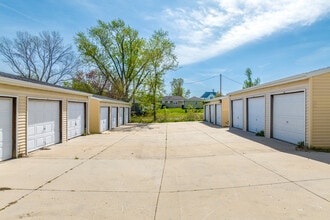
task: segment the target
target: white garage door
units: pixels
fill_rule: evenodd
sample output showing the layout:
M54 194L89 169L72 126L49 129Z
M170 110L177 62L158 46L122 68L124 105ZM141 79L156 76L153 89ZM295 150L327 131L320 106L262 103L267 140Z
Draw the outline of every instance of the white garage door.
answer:
M60 112L59 108L60 108L60 101L36 100L29 100L28 105L28 120L27 143L27 150L28 152L47 146L55 144L60 142Z
M125 124L128 124L129 120L129 108L126 107L125 110Z
M84 134L85 128L85 103L73 102L68 102L68 123L67 121L68 127L68 139L70 139L81 135Z
M109 108L107 107L101 107L100 110L100 130L101 132L109 130Z
M233 101L232 102L232 113L233 127L243 129L243 101L241 100L235 100Z
M215 122L215 105L210 105L210 122L213 123Z
M222 105L220 104L216 104L216 124L221 126L222 124Z
M114 128L118 126L117 123L117 107L112 107L112 112L111 116L112 120L111 127Z
M296 144L301 141L305 141L305 97L304 92L298 92L300 93L295 93L279 95L273 95L273 137L277 139L283 140L291 143Z
M119 109L119 125L123 125L124 124L124 120L123 122L124 118L124 109L125 108L121 107Z
M208 121L208 123L210 119L209 116L209 105L206 105L205 108L205 121Z
M0 98L0 161L12 158L12 150L13 144L12 140L13 112L13 100L9 98Z
M263 97L257 97L255 98L249 98L248 101L248 131L254 132L256 133L260 131L264 131L265 127L265 98Z

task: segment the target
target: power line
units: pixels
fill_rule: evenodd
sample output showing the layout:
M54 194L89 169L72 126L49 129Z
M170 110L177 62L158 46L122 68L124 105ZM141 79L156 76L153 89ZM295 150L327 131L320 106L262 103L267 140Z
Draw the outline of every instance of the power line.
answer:
M186 84L193 84L205 81L218 77L218 75L205 79L197 81L190 82L188 83L183 83Z
M218 75L214 75L216 76L213 76L209 78L204 79L197 81L186 83L183 84L193 84L209 80L220 76ZM228 77L222 74L223 77L227 79L240 85L244 85L243 84Z
M185 81L184 85L190 84L194 84L205 81L215 78L219 77L219 75L217 75L204 79L197 81L190 82L186 83ZM240 85L244 85L243 84L237 81L226 76L222 74L223 77L227 79ZM165 86L170 86L170 84L165 84Z
M244 85L243 84L232 79L224 75L222 76L229 80L234 82L240 85Z

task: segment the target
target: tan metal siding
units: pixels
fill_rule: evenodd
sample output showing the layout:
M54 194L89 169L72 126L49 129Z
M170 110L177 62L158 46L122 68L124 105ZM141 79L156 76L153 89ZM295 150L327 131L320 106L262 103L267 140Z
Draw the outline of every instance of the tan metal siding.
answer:
M90 132L93 133L100 133L100 103L99 101L95 99L91 99L90 102L90 108L89 106L90 112L89 122L90 124Z
M90 100L90 104L89 108L90 114L89 120L90 128L90 132L93 133L100 133L100 108L103 107L110 107L109 113L110 115L109 126L111 129L111 125L112 119L111 121L111 116L112 110L111 112L111 107L126 107L130 108L130 104L128 103L117 103L116 101L106 100L101 100L97 98L91 98Z
M56 92L50 90L38 89L31 88L20 86L4 84L0 83L0 94L4 94L13 96L18 97L17 100L17 152L18 156L25 156L27 153L26 149L27 147L27 102L28 98L47 99L52 99L62 101L62 142L67 141L67 111L66 113L67 105L67 101L72 100L84 102L88 102L88 96L69 94L62 92Z
M66 142L67 140L67 129L68 127L67 122L68 124L67 115L67 100L63 101L62 102L62 116L61 114L62 118L62 142Z
M26 153L26 143L27 139L26 134L27 126L26 122L27 116L27 101L26 97L22 96L19 96L18 99L18 107L17 111L18 115L17 122L17 153L19 157L22 156L24 156Z
M264 133L265 137L271 137L271 106L272 108L271 103L271 96L270 94L266 94L265 97L265 129Z
M312 100L311 106L312 110L312 119L311 132L312 130L311 139L311 143L312 147L330 148L330 85L330 73L311 78L313 88L311 100Z
M305 102L306 106L310 105L308 100L309 98L308 92L309 93L309 79L305 79L299 81L287 83L280 85L271 86L258 89L249 91L242 91L235 94L230 95L230 100L241 99L245 100L244 103L244 116L243 120L244 128L245 129L247 124L246 109L245 104L246 106L246 98L258 96L265 96L265 112L266 110L265 119L265 136L269 138L271 135L271 98L273 94L277 94L286 92L301 91L305 91ZM305 135L307 144L309 141L309 132L308 128L309 124L309 109L307 106L305 115L306 121Z
M228 127L229 125L229 98L226 98L222 99L222 127Z

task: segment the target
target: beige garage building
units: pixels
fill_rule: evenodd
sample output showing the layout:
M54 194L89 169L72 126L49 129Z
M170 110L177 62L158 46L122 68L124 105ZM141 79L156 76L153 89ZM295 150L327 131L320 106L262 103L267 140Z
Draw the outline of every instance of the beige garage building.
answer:
M90 100L90 133L101 133L105 131L110 130L121 125L127 124L129 122L130 114L130 105L129 103L113 99L106 97L95 95L93 95Z
M13 75L0 72L0 160L4 160L26 155L30 152L40 148L63 142L89 132L88 118L89 114L88 109L88 105L90 94L76 91L20 77Z
M30 152L41 148L68 141L68 140L91 132L98 133L125 124L129 122L130 105L128 103L104 97L78 91L9 74L0 72L0 161L27 155Z
M205 121L224 127L228 127L229 123L229 98L227 97L219 97L208 101L204 104L204 121Z
M229 94L230 103L229 107L230 117L230 126L252 132L257 132L264 131L265 136L269 138L274 138L295 144L302 141L307 146L311 148L325 148L330 149L330 67L318 70L301 74L286 78L230 93Z

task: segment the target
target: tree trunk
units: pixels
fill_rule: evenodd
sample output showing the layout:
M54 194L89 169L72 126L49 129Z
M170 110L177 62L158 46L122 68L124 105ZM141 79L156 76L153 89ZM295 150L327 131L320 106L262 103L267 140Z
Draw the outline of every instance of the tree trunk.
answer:
M156 89L153 89L153 120L155 123L157 119L156 114Z

